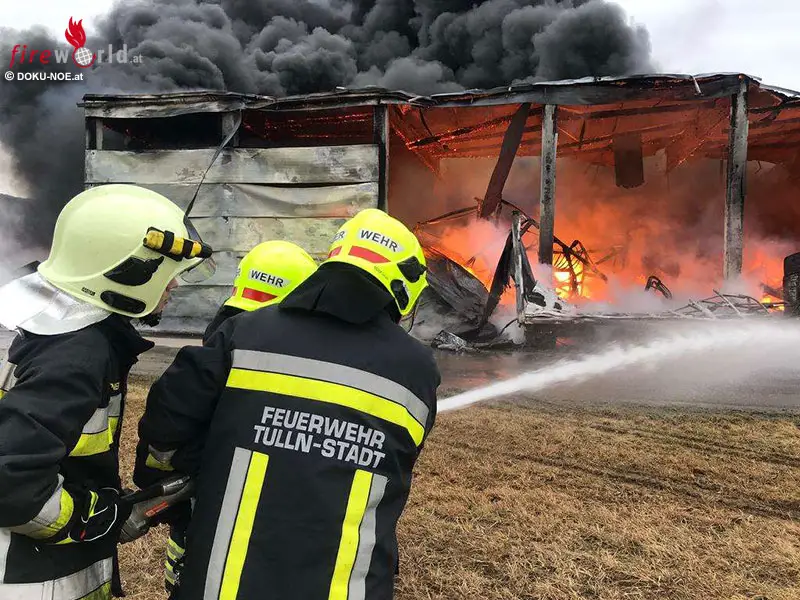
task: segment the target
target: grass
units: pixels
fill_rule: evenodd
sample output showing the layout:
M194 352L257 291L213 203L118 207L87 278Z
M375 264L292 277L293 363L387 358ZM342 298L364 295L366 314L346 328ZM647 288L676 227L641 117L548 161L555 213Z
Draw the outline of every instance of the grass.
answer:
M517 599L798 600L800 589L800 434L792 417L726 413L561 408L532 403L527 406L501 405L441 415L417 466L413 490L400 525L401 572L397 586L396 600ZM163 599L164 527L141 540L121 547L121 568L129 600ZM124 432L124 471L130 474L136 423L144 403L144 384L132 384Z

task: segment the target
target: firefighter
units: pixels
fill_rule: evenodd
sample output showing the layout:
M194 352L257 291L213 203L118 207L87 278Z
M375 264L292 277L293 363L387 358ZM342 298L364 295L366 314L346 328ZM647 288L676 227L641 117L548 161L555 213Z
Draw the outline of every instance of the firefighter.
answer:
M203 342L207 342L213 332L228 318L240 313L277 303L316 270L317 266L313 258L299 246L290 242L275 240L262 243L256 246L242 258L239 264L232 294L220 308L205 331Z
M418 241L403 224L376 209L367 209L346 222L335 235L328 257L317 270L278 305L240 315L221 324L203 347L185 347L151 389L141 422L135 481L140 487L152 483L146 463L156 461L174 472L196 476L197 488L192 520L188 530L186 560L177 596L180 600L243 599L265 595L286 600L312 598L391 599L397 555L396 526L410 491L413 466L434 423L439 372L430 349L411 337L400 324L412 318L426 282L425 259Z
M289 242L275 240L261 243L255 247L240 261L232 295L221 307L207 328L203 340L205 344L218 327L230 317L279 302L317 269L315 260L298 245ZM191 507L187 502L170 510L169 516L170 530L165 567L165 588L171 597L174 593L185 558L185 535L191 516Z
M50 254L37 271L0 288L0 325L17 331L4 366L0 407L0 600L69 600L82 599L103 600L120 593L116 557L118 532L131 510L120 497L119 443L129 370L142 352L154 346L136 331L131 319L146 319L162 310L178 275L197 280L209 274L211 248L203 244L181 210L165 197L134 185L105 185L85 190L67 203L57 219Z

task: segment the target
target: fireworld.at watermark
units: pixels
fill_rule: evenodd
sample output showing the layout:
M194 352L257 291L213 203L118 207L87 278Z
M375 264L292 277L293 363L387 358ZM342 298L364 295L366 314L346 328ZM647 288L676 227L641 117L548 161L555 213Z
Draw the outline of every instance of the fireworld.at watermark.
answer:
M16 71L12 69L26 65L63 65L71 62L80 69L86 69L100 63L116 64L133 63L142 63L142 55L130 55L126 44L122 48L116 49L110 44L105 48L94 51L86 47L86 34L82 25L82 20L75 22L71 16L65 34L65 39L74 47L72 52L66 49L53 49L31 48L24 44L15 44L12 49L8 68L12 70L6 71L5 76L6 81L83 81L83 74L38 72L34 73Z

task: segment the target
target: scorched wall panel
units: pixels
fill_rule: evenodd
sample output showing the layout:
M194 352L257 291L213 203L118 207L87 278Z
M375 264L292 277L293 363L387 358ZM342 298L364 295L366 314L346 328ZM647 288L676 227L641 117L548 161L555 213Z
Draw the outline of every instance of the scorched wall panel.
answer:
M300 245L318 260L324 258L333 235L345 220L363 209L378 206L379 150L373 145L296 148L226 148L205 175L190 216L204 240L214 248L217 271L212 278L198 285L183 284L174 291L158 331L200 333L230 292L239 260L259 242L276 239L292 241ZM86 187L110 183L128 183L140 185L166 195L182 208L187 207L216 149L130 151L86 150Z

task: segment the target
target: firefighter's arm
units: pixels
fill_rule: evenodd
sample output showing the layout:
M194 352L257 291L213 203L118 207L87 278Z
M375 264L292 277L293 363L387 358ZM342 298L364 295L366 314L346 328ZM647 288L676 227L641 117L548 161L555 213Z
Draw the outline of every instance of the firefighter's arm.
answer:
M421 452L428 437L434 426L437 413L437 392L441 382L441 375L434 357L432 353L426 348L424 363L417 372L420 373L419 387L417 391L421 400L425 403L429 410L427 419L425 425L425 435L423 443L419 447L419 452Z
M104 339L85 334L71 336L44 346L32 359L21 361L15 372L17 382L0 401L0 527L49 543L64 543L97 538L108 533L127 516L116 507L117 490L88 490L63 477L60 471L60 464L78 443L83 429L101 403L110 351Z
M178 353L172 364L150 389L144 414L139 424L139 436L134 481L138 487L146 487L177 472L190 475L197 472L209 427L220 396L224 390L231 364L231 355L229 341L231 326L227 321L211 337L205 345L184 347Z

